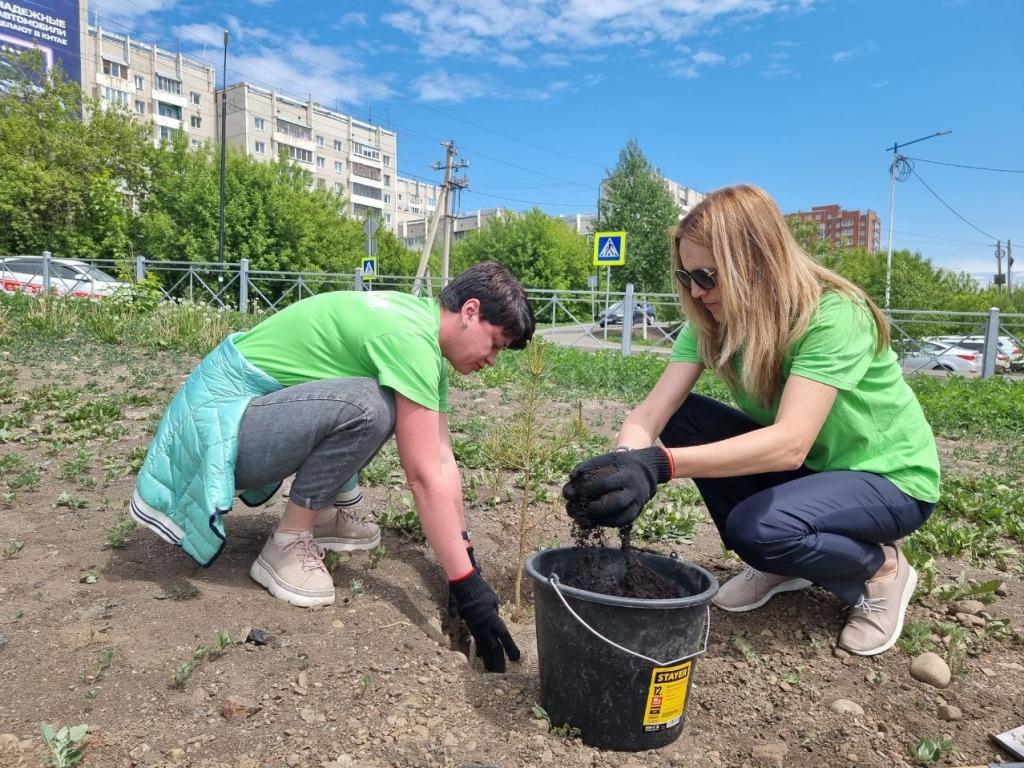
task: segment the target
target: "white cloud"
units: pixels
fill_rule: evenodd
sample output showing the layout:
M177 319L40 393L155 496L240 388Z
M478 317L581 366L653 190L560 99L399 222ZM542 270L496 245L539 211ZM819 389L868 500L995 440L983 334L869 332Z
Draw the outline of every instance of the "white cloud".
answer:
M882 88L888 85L888 79L883 79L873 83L872 86L874 88Z
M89 8L90 14L98 11L101 16L101 22L104 18L109 19L130 20L153 13L168 11L177 6L177 0L103 0L97 6L96 2L91 2Z
M549 51L605 51L616 47L631 46L635 56L638 48L658 42L676 42L719 19L751 17L809 9L814 0L801 0L796 4L782 0L546 0L399 0L403 9L383 15L383 21L418 40L420 53L428 58L475 57L491 59L503 52L521 51L537 45Z
M261 7L272 5L277 0L248 0L253 5Z
M416 95L417 100L427 102L441 102L458 103L469 99L493 94L493 90L483 78L465 75L451 74L442 68L426 74L413 81L411 85Z
M669 72L675 76L685 79L695 79L700 76L702 68L721 64L726 61L726 57L711 51L703 50L692 53L688 48L682 48L668 66Z
M834 62L840 62L845 61L855 56L858 52L854 49L850 49L846 50L838 51L832 54L831 59Z
M354 12L350 12L343 15L339 20L338 25L343 26L351 25L366 26L368 21L366 13Z

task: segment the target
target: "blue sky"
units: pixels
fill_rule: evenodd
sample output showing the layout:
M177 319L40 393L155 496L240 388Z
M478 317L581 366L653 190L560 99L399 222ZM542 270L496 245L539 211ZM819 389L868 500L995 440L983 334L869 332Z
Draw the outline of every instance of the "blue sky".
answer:
M393 0L366 3L272 0L197 3L191 0L104 0L97 5L103 27L219 63L222 28L232 31L227 78L269 86L392 127L399 135L399 173L439 181L430 164L444 157L440 142L452 137L468 162L471 187L461 196L462 211L499 206L567 214L594 211L597 185L632 136L663 175L702 191L741 181L762 185L786 211L832 203L879 212L883 222L883 250L888 236L889 146L945 130L953 133L906 148L906 155L930 161L1024 171L1024 2L1017 0ZM936 264L990 279L995 264L993 240L1013 239L1024 281L1024 173L997 173L916 162L916 176L896 186L894 247L919 250ZM920 178L968 223L959 219L925 187Z

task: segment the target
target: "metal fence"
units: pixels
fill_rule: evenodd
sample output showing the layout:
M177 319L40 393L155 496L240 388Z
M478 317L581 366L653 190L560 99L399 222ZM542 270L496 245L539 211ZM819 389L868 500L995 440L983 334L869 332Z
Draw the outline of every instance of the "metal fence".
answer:
M272 312L310 295L333 290L392 290L435 296L442 288L440 277L381 276L365 280L360 269L352 273L292 272L250 269L248 260L231 263L148 260L141 256L130 262L107 260L77 261L109 273L132 274L136 283L143 283L150 273L161 278L151 283L164 300L193 300L246 313ZM639 293L629 284L624 292L527 288L538 322L537 334L560 345L590 350L611 348L626 356L636 351L668 354L683 323L676 294ZM924 310L888 310L894 348L908 372L937 370L989 377L1024 369L1024 315L1003 313L994 307L987 312L955 312ZM0 287L7 292L51 293L98 298L111 292L110 284L95 275L68 277L68 260L57 260L46 252L38 256L10 257L0 262ZM34 260L31 274L13 271L8 264L18 260Z

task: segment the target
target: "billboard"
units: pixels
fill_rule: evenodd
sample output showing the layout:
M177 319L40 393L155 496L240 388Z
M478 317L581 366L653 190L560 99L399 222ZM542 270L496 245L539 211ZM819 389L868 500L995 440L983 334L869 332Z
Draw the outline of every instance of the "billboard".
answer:
M68 79L73 82L80 82L81 77L79 0L0 0L0 48L17 51L40 49L48 70L59 61Z

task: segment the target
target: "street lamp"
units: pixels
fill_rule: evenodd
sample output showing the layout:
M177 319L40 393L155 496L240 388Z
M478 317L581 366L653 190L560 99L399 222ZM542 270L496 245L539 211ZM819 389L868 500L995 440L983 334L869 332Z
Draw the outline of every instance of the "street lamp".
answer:
M886 310L890 310L891 274L892 266L893 226L895 187L897 180L904 181L909 177L911 169L902 155L897 153L900 148L932 138L948 134L953 131L940 131L918 139L900 144L896 143L890 148L893 154L893 158L889 170L891 181L889 209L889 226L884 305Z

